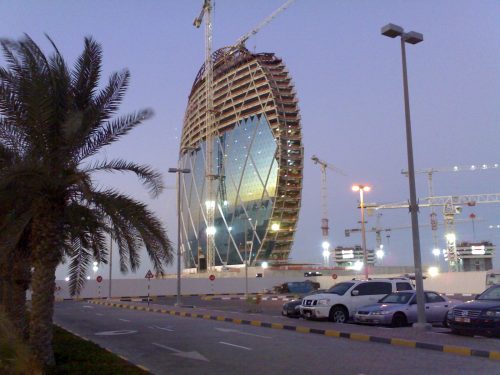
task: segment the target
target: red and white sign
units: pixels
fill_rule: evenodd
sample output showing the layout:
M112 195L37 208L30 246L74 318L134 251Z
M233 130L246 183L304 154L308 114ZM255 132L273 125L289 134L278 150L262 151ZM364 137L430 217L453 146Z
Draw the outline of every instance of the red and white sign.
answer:
M209 277L210 282L211 281L214 281L215 279L215 275L211 274Z
M101 283L103 279L102 276L98 275L100 276L97 276L96 281L99 283Z
M150 279L154 277L154 276L151 271L152 270L148 270L147 275L146 273L145 278Z
M335 279L333 280L337 279L337 274L333 273L335 274L332 274L332 279Z

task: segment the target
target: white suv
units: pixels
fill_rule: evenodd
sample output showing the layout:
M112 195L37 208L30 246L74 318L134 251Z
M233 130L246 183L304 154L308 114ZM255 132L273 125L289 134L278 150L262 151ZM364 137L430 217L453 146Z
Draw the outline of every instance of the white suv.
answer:
M354 316L355 311L362 306L373 304L389 293L405 290L413 290L413 286L409 279L401 278L391 278L387 279L352 280L338 283L322 294L317 294L305 297L302 301L300 308L301 316L305 318L327 318L331 321L339 323L343 323Z

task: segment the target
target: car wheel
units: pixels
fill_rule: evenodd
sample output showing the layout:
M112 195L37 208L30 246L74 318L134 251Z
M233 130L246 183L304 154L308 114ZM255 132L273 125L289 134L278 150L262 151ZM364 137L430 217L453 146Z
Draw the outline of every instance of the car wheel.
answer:
M340 306L334 306L330 311L329 316L329 320L336 323L345 323L348 319L348 313L346 309Z
M448 320L447 319L447 315L445 315L443 321L443 327L448 328L449 328Z
M402 327L407 325L408 324L406 316L402 313L395 313L392 319L391 325L394 327Z

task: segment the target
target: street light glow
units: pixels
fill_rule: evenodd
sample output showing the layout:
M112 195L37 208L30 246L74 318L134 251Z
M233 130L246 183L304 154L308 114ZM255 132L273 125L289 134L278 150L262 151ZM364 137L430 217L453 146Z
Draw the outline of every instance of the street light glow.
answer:
M446 240L449 242L454 242L456 241L456 237L454 233L447 233L445 236Z
M432 251L433 255L437 257L439 256L441 252L440 249L436 248L435 247Z
M383 250L380 249L376 251L376 255L378 259L382 259L384 257L385 253Z
M322 256L326 258L329 257L330 253L328 250L324 250L322 254L324 255Z
M271 230L274 231L278 231L280 229L280 225L277 223L273 223L271 226Z
M210 226L206 228L206 234L210 236L215 235L216 231L216 230L215 226Z
M267 269L268 267L268 262L264 261L265 262L262 262L261 266L263 269Z
M329 247L330 247L330 243L327 241L323 241L322 244L322 248L326 251L328 251Z
M432 277L437 277L435 276L439 275L439 268L437 267L429 267L428 272L429 276Z

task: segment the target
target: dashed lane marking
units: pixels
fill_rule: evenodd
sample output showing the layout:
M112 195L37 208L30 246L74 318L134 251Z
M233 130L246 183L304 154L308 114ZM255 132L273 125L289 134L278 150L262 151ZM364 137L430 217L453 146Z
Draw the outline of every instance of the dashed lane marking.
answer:
M234 344L221 341L218 343L225 345L235 347L246 350L250 351L252 350L251 348L238 345Z
M119 320L125 322L130 322L130 320L124 319L120 319L122 318L118 319Z

